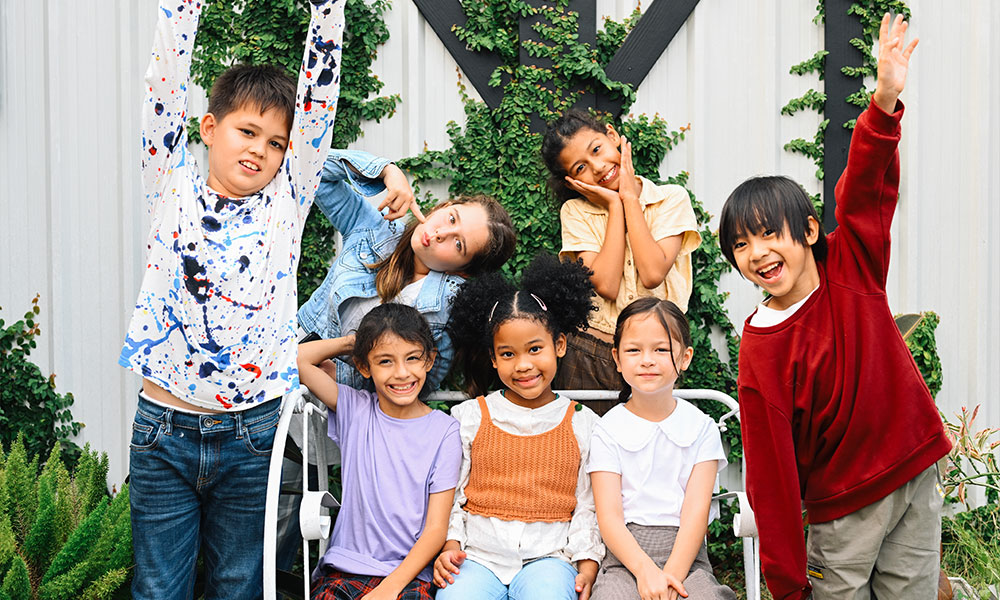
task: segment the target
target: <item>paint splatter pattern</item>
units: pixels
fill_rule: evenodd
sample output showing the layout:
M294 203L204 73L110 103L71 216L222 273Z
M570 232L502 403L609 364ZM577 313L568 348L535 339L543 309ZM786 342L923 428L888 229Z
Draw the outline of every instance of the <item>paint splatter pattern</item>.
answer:
M143 109L142 179L152 225L147 241L147 267L118 363L194 405L210 409L240 410L287 393L299 384L295 361L296 272L302 229L320 179L321 168L330 142L340 82L339 68L344 25L343 0L314 1L296 99L296 112L286 153L275 178L255 194L242 198L227 198L208 188L188 148L185 127L191 55L202 3L188 0L161 1L152 55L145 79L147 88Z

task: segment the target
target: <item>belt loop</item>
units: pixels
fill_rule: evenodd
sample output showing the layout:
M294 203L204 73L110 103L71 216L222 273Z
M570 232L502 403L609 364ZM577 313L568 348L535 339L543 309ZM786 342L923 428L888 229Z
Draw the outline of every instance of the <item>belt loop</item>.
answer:
M235 423L236 439L243 439L243 411L237 411L233 416Z
M167 435L172 435L172 430L174 410L171 408L167 408L163 414L164 428L164 433Z

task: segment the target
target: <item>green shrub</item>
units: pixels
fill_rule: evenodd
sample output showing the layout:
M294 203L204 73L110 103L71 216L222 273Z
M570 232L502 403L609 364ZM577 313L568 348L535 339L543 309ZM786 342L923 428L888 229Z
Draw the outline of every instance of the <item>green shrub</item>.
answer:
M1000 583L1000 515L1000 504L992 503L942 520L942 567L949 575L963 577L984 598L992 597L989 593L988 586Z
M45 458L58 440L62 442L64 452L73 460L80 450L67 439L80 432L82 424L73 421L69 408L74 403L72 394L60 394L55 391L54 375L44 376L38 366L29 360L30 353L37 345L35 339L40 333L40 327L36 320L40 312L38 295L32 301L32 307L21 319L6 327L4 319L0 318L0 443L9 447L19 433L24 435L24 445L28 454Z
M62 461L61 445L56 443L39 473L37 459L27 462L23 433L15 439L5 460L0 461L0 498L10 498L0 508L0 598L20 599L61 600L84 598L110 598L125 587L132 566L131 533L127 485L110 501L106 490L107 454L98 455L85 446L74 474L70 474Z

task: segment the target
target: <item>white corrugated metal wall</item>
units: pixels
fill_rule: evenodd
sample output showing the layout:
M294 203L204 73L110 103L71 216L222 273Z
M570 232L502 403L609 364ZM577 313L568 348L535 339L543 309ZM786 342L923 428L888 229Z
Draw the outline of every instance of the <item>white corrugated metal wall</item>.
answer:
M93 5L55 0L2 0L0 9L0 305L8 323L24 312L35 293L42 293L42 337L34 357L46 372L56 372L58 388L75 394L74 416L88 425L80 437L112 456L112 481L123 479L136 380L115 363L142 271L146 220L138 183L138 111L156 4L120 0ZM921 37L905 95L902 200L896 217L889 299L895 312L934 310L943 318L937 334L946 380L938 401L946 413L982 402L981 424L1000 425L1000 245L990 239L1000 228L1000 44L994 33L1000 25L1000 3L984 0L963 3L960 11L929 0L910 0L915 19L910 30ZM692 132L664 161L663 174L690 171L692 191L716 215L729 191L750 174L789 174L813 191L820 189L811 162L781 149L788 139L813 136L819 117L811 113L781 118L778 110L790 99L819 84L814 77L789 76L787 69L822 47L822 29L813 25L814 2L702 0L640 88L633 113L660 113L675 127L691 123ZM447 145L446 122L463 120L456 64L411 2L396 0L386 19L392 38L380 51L375 68L389 93L400 93L403 101L395 115L381 123L367 123L357 147L396 158ZM732 319L740 323L760 295L732 274L723 280ZM635 0L598 0L598 14L620 19L635 7Z

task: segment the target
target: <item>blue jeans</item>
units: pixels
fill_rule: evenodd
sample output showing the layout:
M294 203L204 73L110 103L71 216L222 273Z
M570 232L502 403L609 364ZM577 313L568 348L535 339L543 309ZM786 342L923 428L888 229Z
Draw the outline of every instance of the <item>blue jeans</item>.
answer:
M248 600L262 597L264 506L270 456L279 415L280 401L274 399L242 412L210 415L188 414L159 406L140 397L133 425L130 453L130 498L133 544L136 566L132 584L132 597L136 600L188 600L192 598L199 550L203 551L205 571L205 599Z
M508 586L504 585L487 567L467 558L459 567L459 574L455 576L455 582L437 591L436 600L577 600L578 596L575 590L575 578L578 573L574 567L565 561L555 558L543 558L525 564Z

